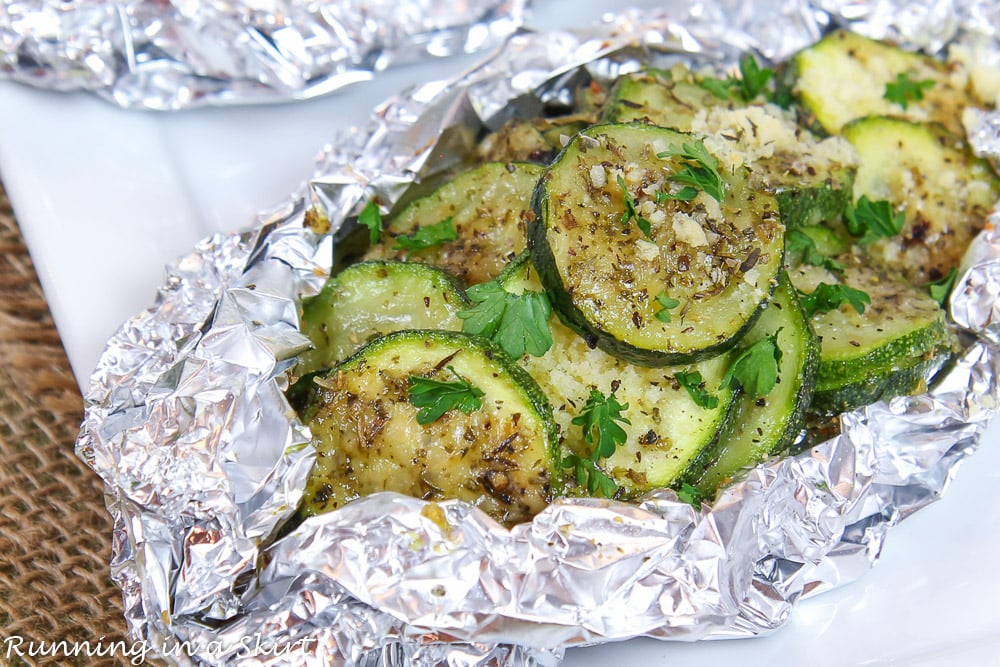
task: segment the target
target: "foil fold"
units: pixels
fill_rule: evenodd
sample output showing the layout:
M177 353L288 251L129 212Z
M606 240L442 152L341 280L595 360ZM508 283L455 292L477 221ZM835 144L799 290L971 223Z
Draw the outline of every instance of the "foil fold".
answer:
M475 0L458 4L425 0L402 2L344 0L330 4L292 0L265 0L261 2L150 2L127 0L112 3L78 0L72 2L15 0L0 10L0 75L35 86L59 90L89 90L122 107L163 110L200 106L285 101L315 97L367 79L391 64L462 53L471 53L496 46L523 22L524 0Z
M375 109L369 129L342 135L326 149L314 177L293 200L261 215L254 232L209 238L172 266L153 307L132 319L112 338L91 381L77 452L106 481L109 508L115 519L112 574L123 592L130 631L172 664L320 665L558 665L566 647L643 636L667 640L750 637L774 632L787 621L797 601L857 579L874 564L893 525L941 497L998 409L1000 352L995 311L1000 284L1000 245L995 218L969 249L949 304L951 319L965 334L964 351L928 393L879 403L841 416L841 434L791 457L766 462L723 491L711 507L692 508L669 491L656 491L637 504L561 498L528 523L507 530L477 510L460 502L429 503L395 494L376 494L286 530L315 454L309 436L284 399L284 372L307 343L297 329L298 300L319 290L339 239L370 196L391 204L413 183L454 166L471 148L476 134L512 113L528 113L558 104L565 86L679 58L731 62L738 50L761 41L747 27L718 22L726 3L670 15L670 3L653 15L625 14L589 31L549 33L517 32L501 50L456 82L421 85ZM812 16L815 21L788 37L790 45L812 39L834 18L802 3L778 12L793 26ZM309 210L322 211L335 234L316 235L306 221Z

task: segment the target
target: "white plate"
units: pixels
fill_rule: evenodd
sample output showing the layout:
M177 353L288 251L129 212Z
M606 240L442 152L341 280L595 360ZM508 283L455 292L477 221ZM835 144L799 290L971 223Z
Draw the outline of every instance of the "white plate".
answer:
M0 170L77 378L84 385L108 337L122 321L150 305L165 264L211 232L245 228L257 212L282 202L310 175L313 157L337 129L364 124L373 105L407 84L458 73L476 59L469 57L391 70L372 82L317 100L297 104L192 111L166 114L121 111L89 95L48 93L0 82ZM944 501L924 510L891 531L881 563L858 582L799 604L788 626L769 637L750 640L683 644L642 640L569 651L565 663L569 667L598 666L631 659L632 664L849 665L1000 665L1000 618L994 613L1000 590L996 567L1000 544L1000 427L988 430L981 451L964 466ZM573 3L574 24L584 24L608 5L587 1ZM541 27L558 23L561 2L540 6L535 23Z

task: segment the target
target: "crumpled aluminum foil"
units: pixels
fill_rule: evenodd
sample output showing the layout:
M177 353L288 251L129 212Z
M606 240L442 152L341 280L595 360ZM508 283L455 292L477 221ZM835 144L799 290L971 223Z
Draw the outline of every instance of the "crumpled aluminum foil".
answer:
M749 637L773 631L785 623L796 601L854 580L875 563L890 527L940 497L1000 406L1000 214L970 247L948 306L968 343L952 369L927 394L893 399L842 416L842 434L795 456L760 465L700 512L663 490L634 505L602 500L559 500L529 523L507 530L463 502L430 503L394 494L373 495L281 534L282 522L293 513L314 455L307 433L283 397L284 372L308 343L297 329L297 300L318 291L333 255L330 236L315 235L303 222L309 206L325 211L336 230L372 195L394 202L412 182L448 167L482 126L559 102L567 84L683 57L730 61L739 48L762 45L749 26L720 22L726 5L699 4L697 13L669 3L654 15L624 13L603 27L580 33L518 33L493 57L457 82L425 84L378 107L369 130L340 136L319 163L316 176L299 197L261 216L253 233L211 237L173 266L154 306L131 320L111 339L92 379L77 451L107 484L109 508L115 519L112 572L123 593L130 632L175 664L321 665L557 665L566 647L643 635L663 639ZM787 1L771 7L792 44L813 39L833 17ZM776 54L795 48L771 44Z
M13 0L0 5L0 76L55 90L91 90L122 107L162 110L207 105L285 101L314 97L369 78L389 64L477 51L494 47L523 23L524 0L475 0L458 3L428 0L308 2L301 0L265 0L226 2L123 0L115 2L88 0Z

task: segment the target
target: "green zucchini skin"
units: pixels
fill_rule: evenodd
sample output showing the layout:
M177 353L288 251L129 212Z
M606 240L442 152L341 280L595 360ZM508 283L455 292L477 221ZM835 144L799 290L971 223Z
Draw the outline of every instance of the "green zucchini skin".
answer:
M365 259L387 259L417 261L439 267L458 277L466 285L486 282L496 277L507 263L525 248L524 218L530 213L532 193L542 169L540 165L523 162L488 162L460 174L429 194L410 203L389 221L381 241L371 247L365 255ZM413 234L423 227L437 224L451 217L458 239L428 248L414 251L396 248L396 238Z
M758 321L741 341L738 349L747 347L766 337L775 335L782 354L779 370L779 381L766 397L751 396L741 391L736 395L732 414L716 440L699 455L683 476L683 480L698 487L705 494L712 495L742 469L756 465L768 457L784 451L792 445L801 433L812 397L819 360L819 342L811 328L787 274L783 274L770 303Z
M866 248L866 252L878 266L901 273L916 285L940 279L959 264L973 237L984 228L990 211L1000 196L1000 183L986 162L974 156L964 142L950 135L937 125L881 116L867 116L843 126L843 135L854 146L859 158L859 167L854 189L855 199L864 195L873 201L888 200L896 210L902 210L906 220L901 233L893 237L879 240Z
M863 266L860 259L852 256L841 256L847 266L843 275L837 275L818 267L804 265L788 271L792 282L803 293L812 293L819 283L842 283L868 293L871 303L861 315L845 304L836 310L813 314L810 323L820 340L821 350L812 410L825 415L835 405L847 410L893 395L907 393L915 387L916 380L929 366L920 366L923 362L940 357L953 345L943 309L923 290L914 287L902 279L875 268Z
M548 402L534 380L488 340L454 331L399 331L377 338L325 375L314 377L304 411L317 448L317 460L307 482L300 512L306 516L333 510L354 499L381 491L393 491L429 500L457 498L477 506L505 525L525 521L544 508L559 491L556 429ZM420 424L416 417L418 410L408 399L410 375L445 381L455 381L451 369L483 392L482 407L467 414L453 408L429 424Z
M907 51L888 43L874 40L848 31L839 30L831 33L815 44L797 53L792 59L786 79L791 81L792 95L801 107L806 124L813 122L829 134L838 134L845 125L855 119L870 115L891 115L919 122L931 121L943 124L956 137L964 133L961 123L962 110L970 101L965 82L951 73L945 64L925 55ZM887 84L894 82L899 74L905 74L912 82L931 80L935 84L922 92L922 99L910 99L905 107L884 97Z
M591 389L597 389L606 395L613 389L619 401L629 406L624 415L631 423L622 425L627 439L601 466L620 487L622 499L635 498L652 489L670 486L688 468L689 462L714 440L728 418L734 398L734 390L719 385L730 363L730 356L725 354L692 365L654 368L632 365L599 349L588 346L585 339L553 319L550 324L553 340L553 347L542 357L525 356L518 362L538 383L553 405L553 417L559 426L562 455L573 453L586 457L594 446L584 441L582 428L571 423L586 403ZM541 285L528 256L524 254L513 262L498 278L508 291L539 290ZM700 408L673 376L680 371L702 373L706 391L719 399L715 408ZM576 487L573 478L564 480L570 494L584 494L587 490Z
M369 340L393 331L409 329L440 329L458 331L462 329L462 322L455 314L470 305L464 289L456 278L439 269L420 263L374 260L351 265L326 282L319 294L302 301L301 331L313 344L313 349L301 354L294 373L301 375L328 368L347 358Z
M826 388L816 387L810 407L810 412L818 416L830 417L897 396L913 395L925 391L930 381L955 355L952 347L945 345L932 351L925 357L917 360L908 366L876 370L865 376L848 383Z
M727 351L752 324L764 302L774 289L784 253L784 232L773 196L746 188L746 170L721 171L729 189L721 205L703 191L691 202L654 203L655 189L667 188L665 168L679 168L655 154L696 139L690 135L642 123L596 125L577 135L539 179L533 202L535 217L528 223L528 245L533 263L562 321L595 345L624 360L640 365L661 366L691 363ZM635 199L636 208L650 219L652 241L645 238L635 221L623 226L624 196L615 176L622 174L628 188L643 194ZM659 294L681 301L676 317L665 323L656 318Z

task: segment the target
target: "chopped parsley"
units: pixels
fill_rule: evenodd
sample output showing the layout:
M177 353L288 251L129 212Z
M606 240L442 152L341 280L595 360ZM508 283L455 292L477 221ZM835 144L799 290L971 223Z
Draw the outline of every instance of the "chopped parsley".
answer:
M589 493L606 497L612 497L618 489L617 483L600 468L600 460L612 456L618 447L626 442L627 434L618 423L630 424L629 420L622 414L630 406L618 402L613 390L608 396L593 388L583 410L571 423L582 427L585 441L594 446L590 456L586 458L576 454L567 455L562 460L562 468L574 468L577 484L586 487Z
M662 292L654 298L661 307L654 315L656 319L667 324L671 321L671 315L670 310L679 306L681 301L667 296Z
M782 353L776 341L780 328L775 334L762 338L744 350L733 362L722 381L723 386L739 387L746 393L756 397L766 396L778 382Z
M785 238L786 250L799 256L802 263L822 267L828 270L840 273L846 269L845 265L819 251L814 240L807 234L797 229L788 230Z
M457 316L463 320L463 332L488 337L497 343L514 359L518 359L526 353L536 356L543 356L549 349L553 342L549 324L551 305L546 292L526 291L520 294L509 293L495 280L470 287L467 293L473 304L470 308L457 312Z
M636 224L647 238L651 240L651 226L650 222L636 212L634 199L627 188L622 175L618 173L617 182L622 190L624 202L625 210L621 218L621 224L626 227L631 219L635 220Z
M702 502L706 498L706 493L700 488L694 485L685 482L681 484L680 489L676 490L676 494L679 500L693 506L696 510L700 510Z
M705 77L698 80L698 84L719 99L728 101L735 97L745 102L750 102L763 92L767 94L766 88L768 83L774 76L774 70L760 67L753 54L745 54L739 61L740 77L730 75L723 79L712 77Z
M378 206L374 200L369 200L359 215L358 222L369 230L370 243L374 244L379 241L382 224L381 214Z
M662 203L670 200L691 201L698 195L698 189L691 186L685 186L675 193L656 192L656 199L657 203Z
M871 304L869 295L865 292L842 284L836 284L820 283L812 293L799 292L800 302L807 315L811 318L814 314L835 310L845 303L849 304L858 314L863 314L866 306Z
M890 238L900 233L905 223L905 213L901 211L896 212L890 202L884 200L870 201L866 195L862 195L855 205L847 207L844 214L846 227L851 234L859 238L858 242L863 245L872 243L882 238Z
M705 382L700 372L696 371L689 372L679 371L674 374L675 380L684 388L685 388L695 404L704 409L714 409L718 407L719 401L718 397L705 391Z
M957 268L952 267L948 274L940 279L926 284L930 295L939 305L944 306L948 296L953 287L957 277Z
M923 101L923 92L935 86L935 81L930 79L914 81L905 73L898 73L895 82L890 82L886 84L885 90L883 98L899 105L906 110L910 101Z
M774 70L767 68L761 68L753 54L748 53L741 57L739 64L741 76L738 82L743 99L749 102L758 96L765 88L774 75Z
M452 216L437 223L419 227L412 235L401 235L396 238L394 249L400 249L412 252L434 247L458 239Z
M669 177L673 181L700 189L721 202L723 198L725 185L718 170L719 164L717 158L710 154L704 145L703 140L699 139L691 142L684 142L680 148L673 146L666 151L656 154L660 159L677 158L683 165L681 169Z
M417 422L422 425L434 422L450 409L456 409L468 414L482 407L483 392L457 373L449 364L448 369L457 379L453 381L444 381L413 375L409 376L409 402L420 409L417 414Z

